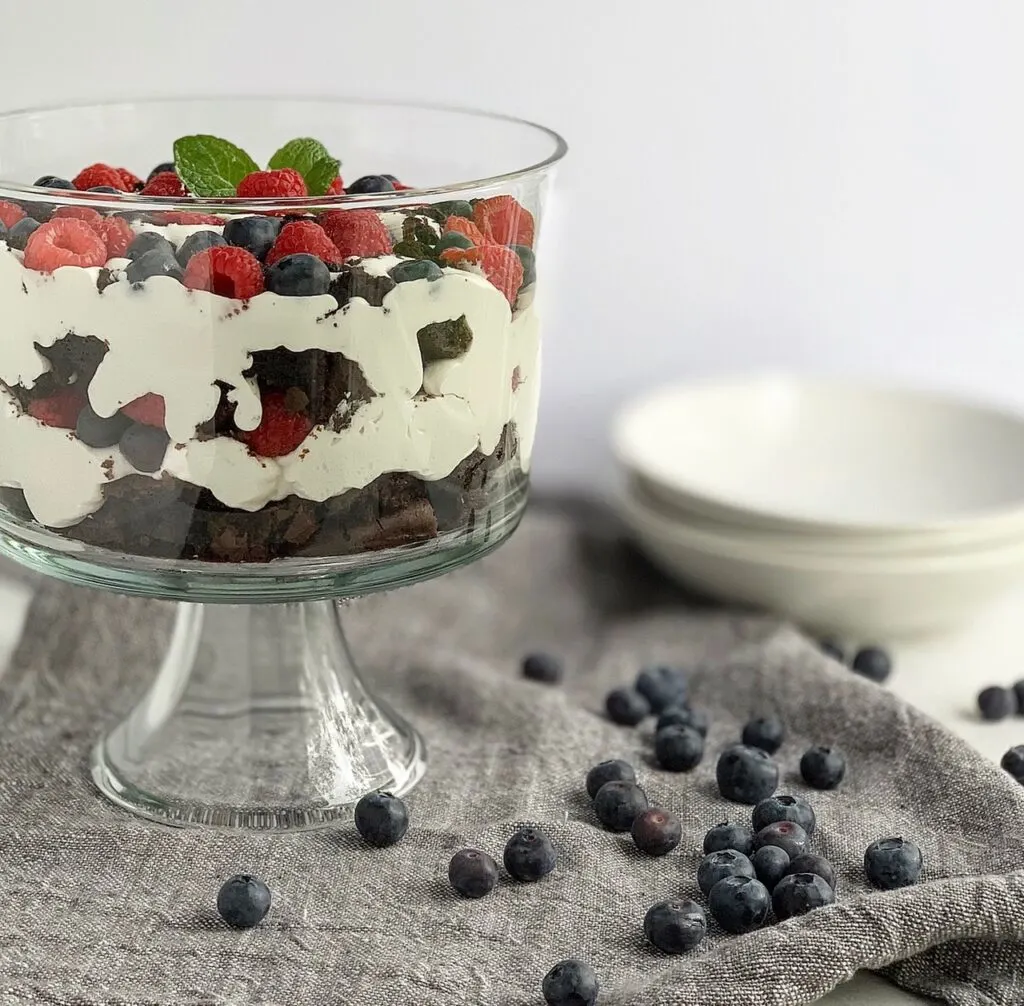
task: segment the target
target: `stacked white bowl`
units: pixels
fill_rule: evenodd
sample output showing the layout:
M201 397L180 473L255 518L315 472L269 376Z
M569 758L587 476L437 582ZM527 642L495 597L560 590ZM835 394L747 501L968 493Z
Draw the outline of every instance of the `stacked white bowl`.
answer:
M660 389L628 405L615 420L612 445L624 478L617 506L636 540L656 564L681 581L715 597L765 608L789 617L813 631L865 639L882 639L944 630L962 622L1024 578L1024 417L941 394L814 378L762 376Z

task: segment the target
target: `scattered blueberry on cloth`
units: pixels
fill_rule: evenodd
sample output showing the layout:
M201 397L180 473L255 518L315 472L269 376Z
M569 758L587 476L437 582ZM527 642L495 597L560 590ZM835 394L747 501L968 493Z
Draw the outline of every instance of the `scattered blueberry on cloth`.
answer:
M904 987L952 1004L1018 1004L1024 995L1024 792L1010 776L923 715L822 655L816 645L775 621L695 604L623 546L602 514L535 506L512 542L484 562L439 580L350 606L351 643L371 682L424 732L430 756L429 774L408 800L411 824L398 845L374 849L348 824L336 832L276 837L166 828L132 819L96 797L88 780L86 752L105 721L131 705L150 680L170 627L171 606L37 582L29 629L0 683L0 890L0 1002L159 1004L470 1004L518 1006L542 1002L541 983L558 960L583 959L600 979L600 1006L736 1006L811 1003L861 968L875 969ZM736 937L707 915L708 932L697 948L674 957L654 950L644 937L644 916L656 902L689 898L708 909L695 881L705 833L724 820L750 828L753 807L722 800L715 781L716 761L752 717L778 716L785 728L778 793L806 798L817 816L809 848L837 870L836 903ZM602 704L610 689L659 664L690 667L688 700L711 717L702 763L689 773L664 772L652 761L654 716L634 728L610 723ZM600 827L585 787L589 768L613 757L629 760L651 804L679 817L683 838L666 856L640 854L629 835ZM459 897L448 881L449 862L459 849L476 848L499 862L513 832L532 823L550 837L558 854L555 870L534 883L515 883L503 872L495 889L478 900ZM258 927L240 933L216 917L215 892L236 873L255 874L273 890L273 909ZM879 891L864 874L868 845L895 835L919 845L925 868L917 885ZM835 789L813 790L800 778L800 755L817 744L843 750L846 774ZM551 652L564 659L565 681L555 688L522 678L521 661L528 652Z

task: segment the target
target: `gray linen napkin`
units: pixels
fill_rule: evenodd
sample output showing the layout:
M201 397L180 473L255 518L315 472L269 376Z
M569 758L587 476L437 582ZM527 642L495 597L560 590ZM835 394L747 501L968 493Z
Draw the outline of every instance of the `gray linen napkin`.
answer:
M860 969L876 969L904 987L956 1004L1024 1003L1024 798L1024 790L963 743L889 693L831 666L798 634L767 619L696 607L619 545L600 520L535 507L512 543L484 562L438 581L350 606L351 638L372 682L425 732L431 759L429 775L410 800L413 825L401 846L379 851L362 847L351 830L279 837L165 829L136 821L96 798L86 776L87 748L103 723L127 708L147 683L167 634L172 606L41 584L29 629L0 688L2 777L0 781L0 1002L191 1004L528 1004L540 1002L540 978L555 960L576 955L591 962L603 982L602 1004L735 1006L810 1003ZM837 743L848 752L849 774L838 792L810 794L820 820L813 846L840 868L838 904L743 937L725 936L715 925L697 953L670 959L644 945L640 923L650 903L679 893L698 897L694 880L703 832L721 820L749 821L749 809L723 802L713 782L715 757L752 713L777 712L787 724L782 791L806 792L795 771L801 750L812 743ZM603 693L651 660L692 666L694 700L714 714L705 762L691 775L666 774L647 762L650 731L616 728L599 715ZM659 859L642 858L627 839L598 828L582 787L589 765L615 755L635 760L652 801L679 813L685 830L679 851ZM448 889L445 869L453 851L469 844L499 855L516 822L541 822L561 851L557 872L534 886L505 882L481 902L459 901ZM914 839L925 852L925 880L916 887L882 894L866 887L861 863L868 842L894 833ZM239 933L221 927L212 910L220 879L239 870L258 873L274 890L274 908L260 929ZM534 646L564 654L571 673L556 689L520 680L517 660Z

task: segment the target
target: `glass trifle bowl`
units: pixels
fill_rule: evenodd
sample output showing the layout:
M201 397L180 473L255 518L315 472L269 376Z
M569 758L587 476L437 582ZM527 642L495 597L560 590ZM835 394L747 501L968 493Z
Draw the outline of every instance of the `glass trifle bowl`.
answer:
M276 829L328 826L370 790L405 792L421 777L426 755L418 733L363 686L345 642L336 601L424 580L480 558L512 534L524 509L536 423L540 372L535 248L553 169L567 149L557 133L523 121L462 110L350 100L196 99L34 110L0 116L0 489L0 552L28 566L77 584L180 602L172 637L147 696L93 750L93 778L101 791L120 805L162 822Z

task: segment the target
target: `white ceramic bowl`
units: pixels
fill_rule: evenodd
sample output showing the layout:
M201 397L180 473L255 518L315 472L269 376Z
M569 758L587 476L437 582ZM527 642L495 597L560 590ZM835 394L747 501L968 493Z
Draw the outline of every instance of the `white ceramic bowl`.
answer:
M721 522L789 534L872 535L967 531L982 537L1024 533L1024 418L936 393L890 389L829 380L780 376L747 378L718 383L684 385L658 391L629 406L616 418L612 445L621 464L667 504Z
M620 513L649 558L669 575L718 599L751 605L782 614L813 631L867 639L886 639L944 631L970 619L996 598L1024 578L1024 543L983 548L944 555L890 557L806 554L766 547L753 547L732 537L695 529L667 517L627 494L619 498Z

